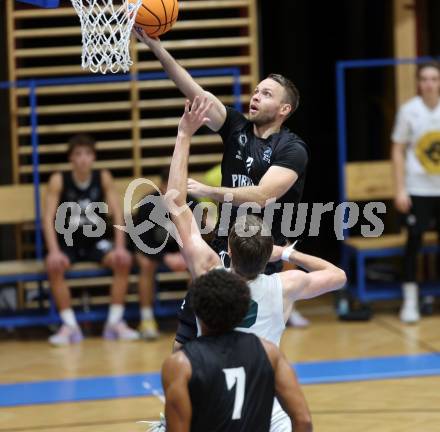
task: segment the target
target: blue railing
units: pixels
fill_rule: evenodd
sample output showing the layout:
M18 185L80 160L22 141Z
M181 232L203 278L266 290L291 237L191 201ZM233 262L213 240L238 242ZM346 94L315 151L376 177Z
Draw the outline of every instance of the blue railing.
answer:
M397 59L393 58L377 59L367 59L340 61L336 62L336 99L337 121L337 131L339 178L339 196L340 202L346 201L345 186L345 172L344 168L347 161L347 136L346 89L345 85L346 79L346 71L350 69L359 69L378 68L408 64L418 64L432 61L433 57L420 57L418 58L409 58Z
M29 88L29 97L31 136L32 156L32 172L35 206L35 247L37 259L43 259L44 249L42 231L40 187L39 160L38 109L37 91L39 87L45 86L68 85L91 84L111 82L122 82L167 79L168 75L164 72L147 72L147 73L112 75L92 75L72 77L52 78L47 78L0 82L0 89L23 88ZM234 108L242 112L241 95L240 68L236 67L224 68L196 69L187 71L195 78L206 77L233 76L232 92L234 97ZM31 313L27 316L18 316L0 317L0 327L47 324L57 321L57 315L51 298L51 306L47 314L43 316ZM46 279L46 275L35 274L37 275L8 275L0 279L0 283L8 283L16 281L42 281ZM103 311L91 311L80 315L78 319L101 319L105 316ZM67 277L78 277L98 275L104 274L102 269L94 273L89 271L85 272L66 273Z
M88 84L112 82L120 82L139 81L167 79L168 75L164 72L149 72L147 73L117 75L91 75L75 77L48 78L24 80L20 80L13 82L0 82L0 89L19 88L29 88L29 98L32 152L32 162L33 168L32 173L34 189L35 211L35 244L36 256L39 260L43 258L43 244L41 214L40 181L39 169L39 158L38 147L39 143L38 130L38 112L37 91L38 87L47 86ZM196 69L187 71L195 78L203 77L228 76L233 76L232 92L234 97L234 108L242 112L241 95L240 70L237 66L229 68Z
M347 198L345 190L346 179L345 174L345 166L347 162L347 150L348 146L347 137L346 86L346 70L358 69L380 68L408 64L419 64L434 60L431 56L415 58L393 59L395 58L361 60L339 61L336 65L336 98L337 120L338 163L339 175L339 198L340 202L346 202ZM400 292L400 285L397 283L384 283L378 284L366 283L365 260L372 257L379 258L394 256L402 254L402 248L387 248L383 250L377 249L356 251L356 257L357 279L356 285L349 285L353 290L356 297L363 302L378 300L399 298ZM342 247L341 256L342 267L349 273L350 268L349 263L350 258L354 252L343 245ZM429 282L424 284L423 291L424 295L439 295L438 287ZM432 252L438 249L434 247L425 247L424 252ZM348 230L344 230L344 238L347 238L349 234ZM371 289L374 284L374 290Z

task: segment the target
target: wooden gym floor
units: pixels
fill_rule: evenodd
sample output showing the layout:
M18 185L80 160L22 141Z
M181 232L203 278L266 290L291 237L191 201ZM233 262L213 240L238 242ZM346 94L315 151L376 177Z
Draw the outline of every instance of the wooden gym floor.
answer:
M300 308L313 322L308 329L300 330L289 328L283 337L282 348L290 360L298 365L299 376L306 375L308 364L314 368L303 388L313 414L315 432L352 432L375 431L379 432L440 431L440 314L425 318L416 326L403 326L393 310L379 311L370 322L346 323L337 321L328 304L310 302L300 304ZM89 338L82 345L60 348L51 348L42 337L37 340L9 339L0 342L0 432L16 432L21 431L106 432L143 431L147 428L136 421L156 419L164 407L157 396L120 397L107 399L9 406L5 401L31 397L31 392L37 392L35 398L44 397L44 387L38 387L39 383L54 380L73 380L83 377L98 394L100 383L92 380L101 377L157 373L164 358L169 354L174 334L168 331L158 341L147 343L142 341L131 343L106 342L98 338ZM366 380L362 375L377 358L391 357L391 374L396 377L381 379L380 369ZM430 370L428 365L422 375L402 370L402 364L417 368L428 357L435 367ZM320 382L320 378L332 373L334 364L342 366L338 372L340 379L333 377L330 383ZM363 360L355 362L354 371L347 371L353 366L348 359ZM69 381L74 388L79 385L77 381ZM115 394L125 390L116 386ZM17 383L28 383L20 388Z

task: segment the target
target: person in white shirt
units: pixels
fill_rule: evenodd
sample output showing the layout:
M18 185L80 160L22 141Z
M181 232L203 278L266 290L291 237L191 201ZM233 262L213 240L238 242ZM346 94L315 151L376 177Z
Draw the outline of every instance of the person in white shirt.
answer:
M243 321L237 328L242 331L255 334L272 342L278 346L294 301L304 299L309 299L343 287L346 281L345 271L322 259L296 251L293 247L275 246L270 232L261 219L254 215L245 215L237 218L230 230L228 238L228 254L231 259L231 271L247 280L251 293L251 302L248 313ZM203 274L222 266L222 261L219 256L203 239L192 212L186 204L189 150L192 136L200 127L208 121L206 114L211 106L207 99L196 96L191 107L189 101L186 102L185 112L180 121L177 138L170 169L167 192L165 199L181 241L181 250L190 273L194 279ZM276 400L272 412L271 432L291 432L291 421ZM270 275L262 274L269 259L276 261L282 259L306 270L290 270ZM175 343L175 350L181 349L181 344Z
M400 107L396 119L392 136L392 158L396 188L395 195L395 205L398 211L405 215L405 221L408 232L408 240L405 248L403 282L402 286L403 302L400 312L400 319L406 323L414 323L420 319L418 300L418 287L416 279L416 271L417 255L421 247L423 232L429 229L435 220L438 232L440 232L440 65L435 62L429 62L418 67L417 76L419 95L409 100Z

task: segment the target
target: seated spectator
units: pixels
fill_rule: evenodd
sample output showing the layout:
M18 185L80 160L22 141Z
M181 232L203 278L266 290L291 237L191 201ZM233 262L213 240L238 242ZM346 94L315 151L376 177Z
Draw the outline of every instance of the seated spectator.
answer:
M94 261L112 269L114 275L111 290L111 303L103 334L104 339L134 340L140 337L137 332L129 328L123 320L124 302L132 260L125 246L125 234L115 228L113 244L105 234L100 237L91 237L90 232L106 231L105 222L95 209L87 208L90 203L106 202L114 224L123 225L123 214L110 171L93 169L96 156L94 139L86 135L76 135L69 140L68 156L72 167L71 171L54 173L49 179L43 219L44 231L48 252L46 263L50 285L63 323L58 332L49 338L49 342L55 345L64 345L80 342L83 337L71 305L71 295L65 280L65 271L75 262ZM72 242L66 241L66 237L59 234L55 227L55 222L60 223L58 218L64 214L67 216L61 221L63 226L78 226L72 235ZM72 208L70 213L61 211L60 206L64 203ZM74 210L75 203L81 209L77 214Z
M155 275L158 268L161 263L165 264L171 271L186 271L186 265L182 255L179 250L179 245L169 233L169 228L156 224L139 236L142 243L142 249L135 245L133 245L137 263L139 267L139 291L141 310L141 321L139 329L142 338L148 340L157 338L159 336L158 327L153 314L153 307L155 280ZM148 220L154 223L155 219L151 213L154 207L156 210L156 214L161 215L166 217L166 221L171 224L167 215L167 211L160 196L166 192L169 173L169 168L165 168L160 175L160 184L158 187L161 193L157 192L148 197L147 202L140 206L136 218L135 226L139 225L145 221Z

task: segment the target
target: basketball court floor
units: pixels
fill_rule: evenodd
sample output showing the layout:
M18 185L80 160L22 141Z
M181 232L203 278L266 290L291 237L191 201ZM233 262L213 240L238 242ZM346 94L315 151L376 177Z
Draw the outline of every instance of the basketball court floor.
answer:
M440 431L440 316L425 317L417 326L403 326L392 309L379 311L370 322L349 323L337 321L328 302L317 301L300 304L300 310L312 319L312 325L307 329L288 329L283 337L282 348L296 369L312 412L315 428L318 432L372 431L383 432ZM161 363L170 351L174 335L171 330L155 342L114 343L104 341L97 337L88 339L81 345L54 349L43 339L30 341L10 338L2 343L0 358L0 432L18 432L27 431L102 432L145 431L147 427L137 421L157 419L163 408L159 374Z

